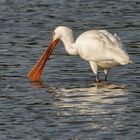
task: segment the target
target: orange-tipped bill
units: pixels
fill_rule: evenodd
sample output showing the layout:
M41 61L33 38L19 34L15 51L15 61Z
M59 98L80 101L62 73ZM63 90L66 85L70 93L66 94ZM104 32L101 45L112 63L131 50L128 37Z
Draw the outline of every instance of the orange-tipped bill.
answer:
M32 81L38 81L40 78L44 67L46 62L51 54L53 50L59 41L60 40L54 40L56 41L52 41L49 46L44 52L36 64L28 74L28 78Z

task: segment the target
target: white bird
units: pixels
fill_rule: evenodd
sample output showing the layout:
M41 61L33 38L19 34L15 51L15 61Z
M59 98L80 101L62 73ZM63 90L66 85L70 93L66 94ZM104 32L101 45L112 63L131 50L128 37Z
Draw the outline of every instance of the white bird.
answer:
M59 41L60 40L62 41L67 52L71 55L77 55L79 54L81 58L82 58L89 62L90 65L93 72L96 76L96 82L100 82L98 75L98 67L102 68L104 70L105 76L105 81L107 81L107 75L109 70L113 67L120 65L125 65L131 63L132 63L132 61L125 50L121 42L119 36L118 38L116 34L114 35L105 30L90 30L83 33L74 41L73 34L72 30L69 28L64 26L60 26L55 29L53 33L53 37L52 41L49 46L42 55L37 63L33 68L28 74L29 79L33 81L38 81L40 78L45 64L52 52L55 47Z

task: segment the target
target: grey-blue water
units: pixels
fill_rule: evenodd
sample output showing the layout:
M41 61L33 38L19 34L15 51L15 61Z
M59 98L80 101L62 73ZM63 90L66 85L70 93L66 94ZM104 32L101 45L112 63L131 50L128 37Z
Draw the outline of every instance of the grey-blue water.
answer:
M140 0L85 0L34 0L1 0L0 3L0 140L140 140L140 52ZM75 38L84 31L91 29L106 29L113 33L117 33L122 40L128 52L136 64L119 67L114 69L109 73L109 84L95 84L95 78L90 68L89 64L78 56L69 56L65 51L62 42L58 45L50 59L46 65L42 77L42 81L38 82L30 82L27 77L27 74L37 61L37 60L46 48L50 41L53 30L59 25L64 25L73 29ZM103 74L100 70L100 76L103 80Z

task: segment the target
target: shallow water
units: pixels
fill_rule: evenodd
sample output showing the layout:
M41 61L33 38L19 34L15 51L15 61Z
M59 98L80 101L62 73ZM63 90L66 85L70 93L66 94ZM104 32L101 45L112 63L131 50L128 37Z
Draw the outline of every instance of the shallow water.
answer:
M55 140L78 140L103 140L131 140L140 139L140 98L139 94L140 90L140 84L139 80L140 76L140 28L140 4L139 0L123 0L115 1L93 0L95 1L85 0L69 1L63 0L57 1L47 0L1 0L0 3L0 85L0 140L46 140L50 139ZM38 82L28 82L27 73L31 69L50 41L53 29L59 25L66 25L73 29L75 37L84 31L92 28L99 29L97 28L106 29L113 33L117 33L121 37L128 52L136 64L121 67L113 69L109 74L109 83L94 84L95 79L87 62L79 58L79 56L69 56L65 51L62 42L58 45L46 66L42 77L42 81ZM100 76L103 80L103 74L101 70Z

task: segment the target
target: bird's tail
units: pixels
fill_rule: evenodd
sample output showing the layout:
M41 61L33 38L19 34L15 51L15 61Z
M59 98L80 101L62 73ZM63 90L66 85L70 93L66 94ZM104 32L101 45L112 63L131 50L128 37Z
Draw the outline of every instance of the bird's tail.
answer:
M115 60L122 65L130 64L134 63L133 62L128 55L122 55L124 56L120 55L117 55L116 53L113 55Z
M134 61L131 59L129 59L129 64L134 64Z

